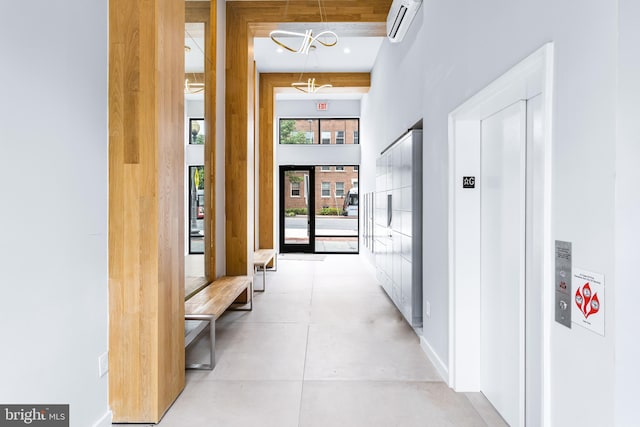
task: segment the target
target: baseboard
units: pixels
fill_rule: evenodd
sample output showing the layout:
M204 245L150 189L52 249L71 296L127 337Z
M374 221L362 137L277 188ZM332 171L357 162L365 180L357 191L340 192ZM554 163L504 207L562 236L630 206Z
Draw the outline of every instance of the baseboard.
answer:
M111 427L112 425L112 411L108 410L101 418L101 419L94 423L93 427Z
M435 367L444 382L448 385L449 381L449 374L447 366L443 362L433 349L424 336L420 336L420 343L421 347Z

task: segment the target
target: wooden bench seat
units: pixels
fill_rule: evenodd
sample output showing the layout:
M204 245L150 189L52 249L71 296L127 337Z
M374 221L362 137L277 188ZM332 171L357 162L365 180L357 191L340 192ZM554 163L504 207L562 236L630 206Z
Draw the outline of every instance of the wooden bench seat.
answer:
M210 338L211 342L210 359L209 364L186 364L186 369L206 369L211 370L215 365L215 322L226 310L243 311L252 311L253 295L253 278L246 276L224 276L211 283L185 302L185 321L201 321L196 327L186 328L185 345L185 350L209 327ZM248 302L248 307L234 308L235 302L244 291L249 291Z
M254 266L254 274L260 267L263 272L263 285L262 289L256 289L255 292L264 292L266 288L266 271L268 265L272 260L274 264L273 271L277 270L277 253L275 249L259 249L254 252L253 264Z

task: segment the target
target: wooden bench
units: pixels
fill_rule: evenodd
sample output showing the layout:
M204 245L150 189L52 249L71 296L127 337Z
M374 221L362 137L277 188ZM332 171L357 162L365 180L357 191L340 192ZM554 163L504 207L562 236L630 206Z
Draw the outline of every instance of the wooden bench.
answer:
M262 289L256 289L255 292L264 292L266 288L266 272L268 264L273 260L274 264L273 270L276 271L277 269L277 253L275 249L259 249L254 252L254 257L253 261L254 269L254 273L257 273L258 269L261 268L263 272L263 285Z
M212 370L215 365L215 321L226 311L252 311L253 295L253 278L248 276L224 276L211 283L191 298L185 302L185 321L192 320L200 321L197 327L191 328L185 327L185 350L209 327L211 346L209 364L186 364L186 369L203 369ZM249 291L249 302L245 304L235 302L244 291ZM244 304L242 308L232 307L236 304Z

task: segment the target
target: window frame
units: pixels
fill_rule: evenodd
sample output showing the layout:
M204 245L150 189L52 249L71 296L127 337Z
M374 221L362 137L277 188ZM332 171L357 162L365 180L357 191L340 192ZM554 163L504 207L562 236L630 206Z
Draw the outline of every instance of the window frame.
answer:
M357 129L353 131L354 136L353 145L360 143L359 142L360 117L345 117L278 117L277 136L278 145L352 145L352 144L347 144L347 136L348 130L346 124L344 130L328 131L323 132L338 135L339 132L343 132L340 138L342 142L338 143L337 140L333 140L329 136L329 143L323 143L322 131L323 127L323 122L340 121L340 120L356 122ZM313 123L313 132L306 130L296 130L296 132L304 132L306 142L303 144L286 144L282 142L282 137L281 133L284 120L291 120L295 122L302 121ZM315 142L315 135L319 135L318 142ZM310 137L310 133L314 133L312 137Z

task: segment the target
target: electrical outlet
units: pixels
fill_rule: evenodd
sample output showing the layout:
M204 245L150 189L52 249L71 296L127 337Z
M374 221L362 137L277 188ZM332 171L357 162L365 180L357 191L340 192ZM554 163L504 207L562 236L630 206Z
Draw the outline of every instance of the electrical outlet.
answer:
M425 313L428 318L430 318L430 302L426 301L425 306Z
M108 352L106 352L99 356L99 361L98 359L99 365L99 377L103 377L108 371Z

